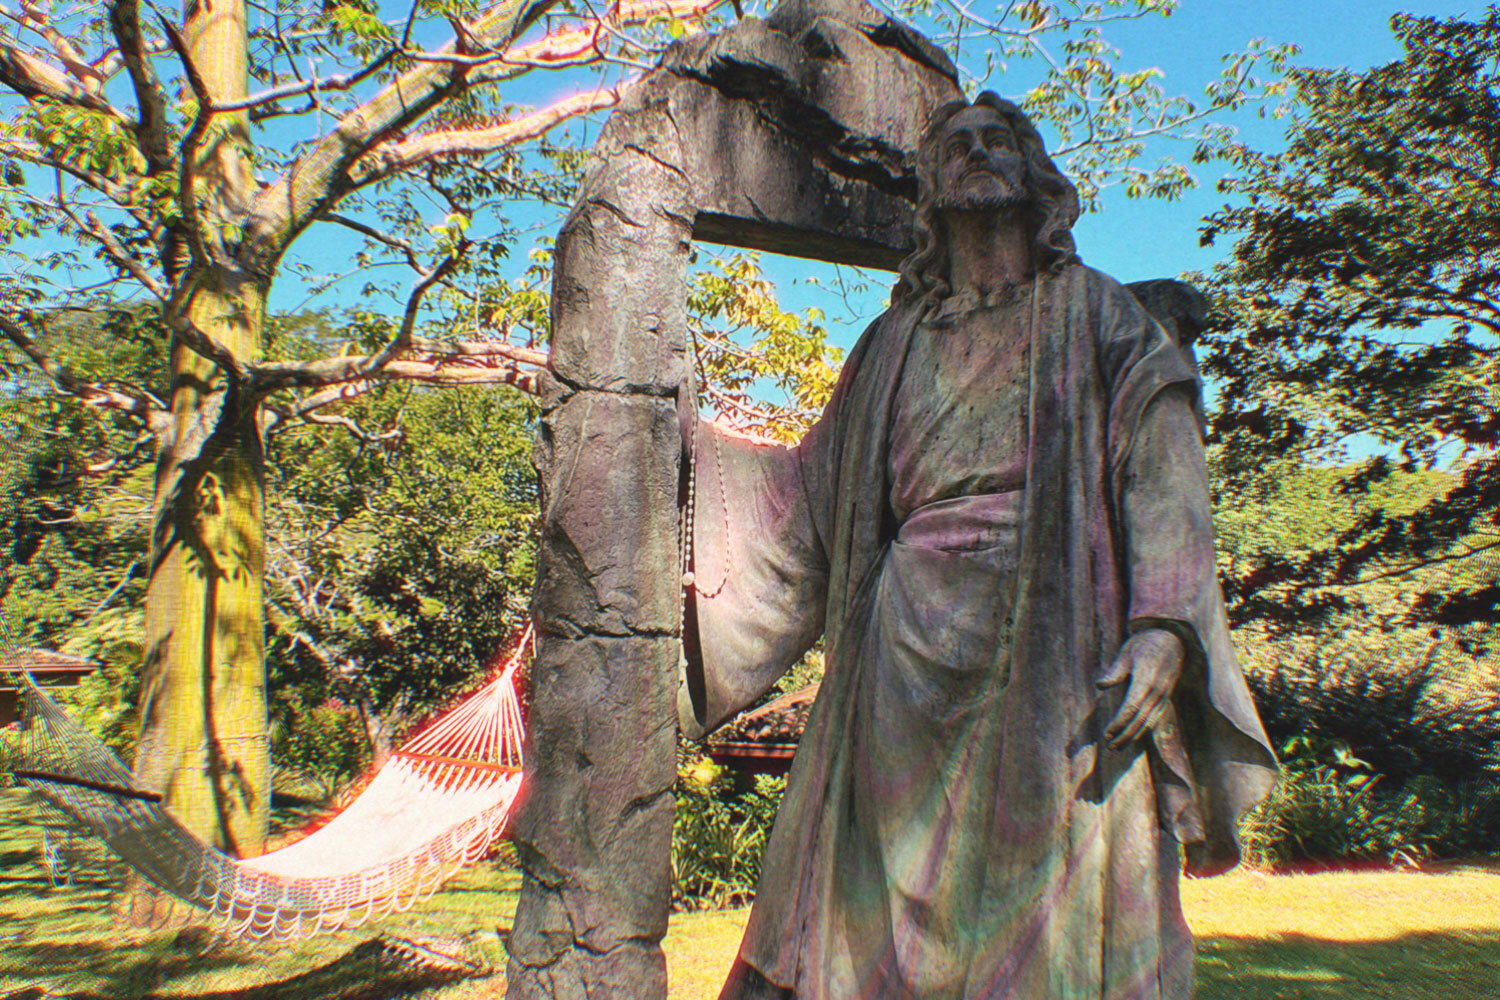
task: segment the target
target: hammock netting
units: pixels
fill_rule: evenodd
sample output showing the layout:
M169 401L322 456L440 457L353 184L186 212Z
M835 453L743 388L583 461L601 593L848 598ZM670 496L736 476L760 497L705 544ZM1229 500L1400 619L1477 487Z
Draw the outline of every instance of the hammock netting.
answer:
M392 755L344 810L300 841L259 857L238 860L199 839L178 822L153 794L137 787L130 772L102 742L85 730L25 674L26 708L20 762L14 773L43 803L103 839L121 860L163 891L213 913L232 934L259 937L288 937L359 925L374 917L405 910L434 891L461 867L485 855L501 834L521 785L523 727L513 679L527 644L526 638L498 676L456 705Z

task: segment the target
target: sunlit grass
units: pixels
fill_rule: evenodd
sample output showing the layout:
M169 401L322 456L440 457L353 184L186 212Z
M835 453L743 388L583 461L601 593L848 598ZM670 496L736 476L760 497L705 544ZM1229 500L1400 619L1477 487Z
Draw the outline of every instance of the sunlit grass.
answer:
M504 996L502 935L511 924L519 880L513 869L495 861L472 865L429 901L364 928L289 944L245 942L198 951L177 942L175 931L136 931L117 925L111 909L116 881L99 877L99 864L88 865L78 886L51 889L37 849L36 814L16 788L0 788L0 996L27 985L44 988L50 998L198 998L202 1000L381 1000L395 996L417 1000L487 1000ZM1500 996L1500 873L1471 866L1440 873L1376 872L1273 876L1250 872L1183 883L1184 907L1198 939L1199 1000L1474 1000ZM665 946L673 1000L713 1000L732 961L748 910L673 915ZM402 980L400 971L368 962L372 942L383 936L425 942L487 970L475 978L431 988Z
M1461 867L1445 872L1353 872L1271 876L1250 871L1183 883L1184 907L1198 940L1199 1000L1475 1000L1500 996L1500 874L1487 868Z

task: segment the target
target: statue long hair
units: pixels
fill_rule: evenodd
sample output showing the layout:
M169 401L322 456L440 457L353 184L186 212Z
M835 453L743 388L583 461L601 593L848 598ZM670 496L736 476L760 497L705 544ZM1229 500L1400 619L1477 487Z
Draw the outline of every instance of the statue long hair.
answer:
M1012 102L986 90L972 104L994 109L1011 129L1026 163L1023 217L1032 234L1033 261L1038 271L1055 271L1078 258L1071 230L1081 211L1077 191L1047 154L1040 135L1026 114ZM918 192L914 221L915 250L899 264L900 279L892 296L896 302L928 296L936 300L950 294L950 266L945 228L937 207L937 184L942 134L948 121L971 104L957 99L941 106L932 113L917 150L916 169Z

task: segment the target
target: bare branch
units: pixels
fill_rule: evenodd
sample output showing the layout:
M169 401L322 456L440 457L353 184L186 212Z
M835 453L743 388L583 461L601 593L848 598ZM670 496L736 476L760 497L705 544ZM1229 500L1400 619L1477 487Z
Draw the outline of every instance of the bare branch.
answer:
M650 66L609 54L609 40L617 40L624 47L642 49L647 48L620 30L624 26L639 24L657 18L674 18L686 21L699 21L723 0L642 0L615 4L607 16L595 16L579 27L549 33L537 41L511 47L503 51L472 57L434 55L426 58L457 60L476 67L497 66L500 73L471 72L468 79L471 86L507 78L518 68L559 68L605 60L622 63L650 70Z
M465 241L438 266L416 284L409 296L401 327L397 335L385 348L357 370L354 377L362 378L380 370L409 348L413 337L415 320L422 301L427 291L446 276L454 267L467 246Z
M100 94L92 91L38 58L11 45L0 43L0 82L19 95L29 100L46 99L104 113L123 123L134 124Z
M259 192L254 216L260 228L250 238L266 244L261 251L273 257L353 185L348 176L349 169L375 144L417 121L466 85L463 67L423 64L402 76L358 108L345 115L334 130L303 153L279 182ZM558 0L501 0L467 29L467 34L485 45L506 45L553 7ZM457 51L456 42L450 42L444 51Z
M163 404L146 392L84 379L49 356L26 329L26 325L35 325L28 317L22 322L0 313L0 333L49 377L61 392L74 396L92 408L125 413L139 420L155 434L164 429L169 416Z
M112 259L163 302L169 300L169 293L117 239L109 229L103 225L91 210L86 215L86 224L82 227L98 240Z
M499 358L522 365L528 365L539 369L547 366L549 357L546 352L501 341L457 341L451 342L425 338L413 337L411 347L414 354L435 358Z
M0 6L0 13L20 25L31 30L44 39L52 46L55 56L68 72L83 88L92 93L97 93L105 83L105 79L96 68L86 61L69 40L48 21L32 2L22 1L22 13L18 15Z
M312 413L304 418L306 422L317 425L342 427L362 442L373 443L390 440L398 440L404 435L398 426L373 435L347 415L325 414Z
M197 147L206 132L213 114L212 97L200 72L192 60L185 41L178 29L160 14L159 19L171 46L181 62L197 103L197 107L193 122L179 146L180 176L178 193L179 209L192 251L199 264L213 263L221 267L228 265L216 240L212 245L206 237L197 202Z
M267 433L283 431L296 423L336 423L365 441L376 441L399 436L398 430L371 436L357 425L350 427L344 421L316 414L321 409L358 398L373 390L378 382L410 381L449 387L488 385L508 385L532 395L539 393L537 381L540 369L545 367L546 354L513 346L487 344L478 345L492 349L467 355L391 362L370 377L327 386L289 406L265 402L265 411L272 419L265 429ZM440 345L446 350L466 345Z
M251 236L268 256L277 256L292 239L349 191L384 176L384 160L368 155L383 144L395 150L403 140L401 133L450 96L465 89L509 79L534 66L557 66L592 61L604 55L599 39L624 23L638 23L661 17L697 18L722 0L620 0L607 18L597 17L583 27L553 34L527 45L512 45L516 37L547 14L557 0L499 0L474 23L457 27L454 40L435 53L414 52L403 45L402 55L418 65L364 104L344 117L333 131L306 151L278 183L261 191L253 215L257 228ZM499 126L483 140L435 139L428 145L416 139L412 163L447 150L455 154L486 152L523 140L526 133ZM399 169L400 153L388 168Z
M408 262L414 267L418 266L416 249L407 241L399 239L356 220L336 213L330 213L324 217L324 221L339 224L383 244L403 252Z
M377 375L383 380L391 381L404 380L452 387L471 385L510 385L529 394L536 394L539 390L537 383L538 372L525 369L512 362L498 364L470 361L455 363L447 361L397 361L391 363Z
M301 94L329 91L348 91L373 75L386 65L398 54L399 50L392 48L354 73L302 80L266 90L239 100L214 104L211 111L218 113L255 109Z
M488 341L452 343L413 337L412 350L418 356L392 362L367 377L331 384L303 398L290 408L274 407L278 419L284 422L301 418L323 408L355 399L371 391L378 381L415 381L451 385L507 384L532 394L537 393L536 376L547 366L547 353L506 343ZM369 361L361 358L330 359L335 362ZM310 369L320 362L310 362Z
M111 0L108 13L110 27L119 48L119 56L131 80L136 97L138 118L134 130L140 150L152 173L169 171L172 166L169 150L165 99L157 80L143 39L139 13L139 0Z
M435 158L462 155L486 154L539 137L564 120L593 111L615 106L619 102L618 88L608 88L573 96L520 118L484 129L454 129L437 131L377 148L372 152L360 179L362 183Z
M315 386L366 379L377 375L411 347L416 317L425 294L448 274L459 260L466 243L420 280L411 291L398 333L377 354L366 357L342 357L306 362L276 362L252 366L250 371L255 392L261 395L296 386Z
M267 403L265 411L275 418L263 428L263 433L269 434L282 431L297 423L324 426L335 426L343 428L362 443L377 443L390 440L398 440L404 435L397 426L379 433L371 433L350 416L337 414L321 414L300 405L290 410ZM364 390L347 398L362 394Z

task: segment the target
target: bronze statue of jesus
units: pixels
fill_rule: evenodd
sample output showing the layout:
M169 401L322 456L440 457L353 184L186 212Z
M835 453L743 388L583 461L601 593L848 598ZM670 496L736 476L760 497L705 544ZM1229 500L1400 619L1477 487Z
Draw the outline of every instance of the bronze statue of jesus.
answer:
M854 347L824 415L796 448L761 445L686 421L697 470L694 576L685 629L688 666L679 704L684 731L700 736L758 697L821 635L827 671L791 772L738 960L722 995L731 1000L1184 1000L1192 995L1192 941L1178 902L1179 869L1211 874L1237 863L1236 819L1268 790L1276 766L1229 642L1215 565L1196 371L1189 352L1117 282L1079 263L1070 230L1079 212L1077 196L1018 107L989 93L938 109L918 151L917 249L904 261L893 303Z

